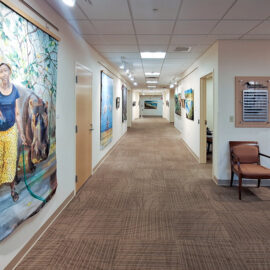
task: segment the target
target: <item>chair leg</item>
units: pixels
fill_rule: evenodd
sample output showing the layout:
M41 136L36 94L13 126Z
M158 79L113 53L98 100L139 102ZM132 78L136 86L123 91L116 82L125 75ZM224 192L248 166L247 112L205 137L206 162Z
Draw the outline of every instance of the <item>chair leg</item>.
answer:
M239 200L241 200L241 196L242 182L242 176L239 176Z
M234 172L232 170L231 173L231 180L230 185L232 188L233 182Z
M261 179L258 179L258 187L257 185L258 189L260 187Z

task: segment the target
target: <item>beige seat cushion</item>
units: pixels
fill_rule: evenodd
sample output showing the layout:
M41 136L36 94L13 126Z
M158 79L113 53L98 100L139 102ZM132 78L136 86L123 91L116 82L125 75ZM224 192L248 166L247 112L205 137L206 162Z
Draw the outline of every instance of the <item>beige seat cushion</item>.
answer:
M240 167L241 170L243 175L251 177L256 177L259 175L264 178L269 178L270 180L270 169L267 168L263 166L255 164L241 164ZM238 170L238 166L236 165L234 165L234 168L237 172Z

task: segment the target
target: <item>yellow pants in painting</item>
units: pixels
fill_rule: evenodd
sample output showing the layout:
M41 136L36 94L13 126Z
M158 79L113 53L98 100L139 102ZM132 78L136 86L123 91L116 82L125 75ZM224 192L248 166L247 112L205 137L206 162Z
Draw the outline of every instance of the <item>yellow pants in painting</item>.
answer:
M1 185L5 183L12 183L14 179L16 174L17 152L17 142L18 134L16 125L15 125L6 131L0 131L0 185Z

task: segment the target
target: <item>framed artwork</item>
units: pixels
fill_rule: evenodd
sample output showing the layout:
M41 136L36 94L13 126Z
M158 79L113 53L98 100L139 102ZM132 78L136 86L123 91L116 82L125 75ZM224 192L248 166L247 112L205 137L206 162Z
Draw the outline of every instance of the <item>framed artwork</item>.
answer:
M175 94L175 112L176 114L181 116L181 94L179 93L180 94Z
M186 117L187 119L194 120L194 93L193 89L189 89L185 91L185 103Z
M123 123L126 119L127 121L127 89L123 84L122 87L122 121Z
M120 106L120 97L117 97L116 100L116 108L117 110Z
M25 220L38 212L53 196L57 188L56 167L56 103L57 81L57 60L59 39L39 25L33 23L28 16L27 20L19 9L13 9L1 0L0 5L0 37L0 80L1 84L0 103L0 241L13 232L15 228ZM15 118L15 109L18 113Z
M101 149L104 149L112 140L113 117L113 79L106 74L102 71L101 72L101 89L100 118L100 141Z
M157 101L151 101L153 100L147 101L148 100L144 101L144 109L151 109L154 110L152 109L156 110L158 105Z
M185 99L181 99L181 102L182 108L185 108Z
M136 106L136 101L133 101L132 106Z

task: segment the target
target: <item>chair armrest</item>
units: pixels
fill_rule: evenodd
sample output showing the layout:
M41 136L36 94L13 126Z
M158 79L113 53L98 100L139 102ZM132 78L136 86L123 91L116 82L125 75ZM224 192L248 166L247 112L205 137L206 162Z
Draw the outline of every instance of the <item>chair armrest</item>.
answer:
M269 158L270 158L270 156L269 156L265 154L259 153L259 155Z
M240 163L240 161L238 157L232 152L231 154L232 156L232 168L234 164L237 163L238 169L238 170L241 174Z

